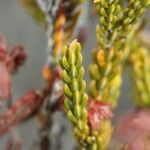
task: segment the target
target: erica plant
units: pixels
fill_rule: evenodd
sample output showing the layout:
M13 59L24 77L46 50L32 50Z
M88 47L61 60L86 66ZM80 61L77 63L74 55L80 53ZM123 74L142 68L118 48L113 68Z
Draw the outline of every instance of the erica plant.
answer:
M150 114L149 110L150 104L150 59L148 50L150 46L145 37L143 39L144 27L144 20L146 20L146 11L150 6L150 0L94 0L90 1L82 0L19 0L21 5L44 30L47 41L47 57L41 74L45 82L41 85L41 89L29 89L23 96L13 103L12 100L12 76L17 73L28 57L23 46L18 45L9 50L6 46L4 35L0 35L0 102L3 108L5 103L7 103L7 109L0 114L0 137L10 131L13 136L7 143L6 149L15 150L22 150L22 143L20 139L16 138L16 133L12 132L16 126L27 121L29 119L37 118L38 130L38 141L36 141L36 147L41 150L57 149L60 150L63 144L61 140L65 128L58 122L57 131L53 131L55 124L53 118L55 113L59 112L68 119L72 126L72 130L76 141L75 148L85 150L105 150L111 147L112 137L119 143L114 149L142 150L148 150L150 143ZM121 118L114 128L112 124L112 119L114 115L114 111L118 106L118 101L120 96L123 80L122 76L127 68L130 68L133 83L134 103L134 110ZM91 12L90 9L94 9L92 16L98 19L98 23L96 26L96 35L97 43L92 52L92 62L89 66L90 83L86 82L84 78L84 70L88 68L83 67L83 60L86 59L82 54L82 48L86 42L86 19L89 19L88 14ZM85 6L89 8L84 10Z

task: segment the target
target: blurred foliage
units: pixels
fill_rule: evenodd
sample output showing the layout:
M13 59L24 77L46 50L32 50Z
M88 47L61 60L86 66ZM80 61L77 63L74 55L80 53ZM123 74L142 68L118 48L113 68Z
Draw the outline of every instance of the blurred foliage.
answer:
M150 74L150 60L149 58L150 56L146 48L142 47L140 48L138 48L133 51L130 57L132 72L132 77L134 82L135 94L135 102L137 106L144 107L150 107Z
M42 10L40 8L37 2L37 0L19 0L19 1L22 6L26 11L26 12L30 14L34 20L44 28L46 28L47 24L46 19L46 17Z

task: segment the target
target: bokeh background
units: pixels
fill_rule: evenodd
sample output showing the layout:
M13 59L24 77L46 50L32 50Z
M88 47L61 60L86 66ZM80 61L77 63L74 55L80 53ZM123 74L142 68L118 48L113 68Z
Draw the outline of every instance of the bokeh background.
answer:
M18 43L23 45L26 49L28 53L28 59L25 65L20 70L18 74L14 76L13 83L13 99L14 101L20 97L24 93L28 90L34 88L32 89L40 88L44 82L42 78L41 73L42 67L46 61L46 46L47 42L44 30L34 22L30 16L25 12L19 4L18 0L0 0L0 33L2 33L6 36L7 40L7 45L9 48L13 46ZM84 64L86 71L85 77L88 83L89 81L88 70L88 66L91 61L91 51L95 46L96 41L95 36L95 30L96 20L92 15L89 19L86 24L87 28L87 38L84 49L83 54L84 60ZM132 104L132 90L131 86L132 84L129 74L128 76L128 71L125 71L123 79L124 79L124 83L122 87L122 92L119 103L119 107L115 111L116 116L114 120L128 109L133 107ZM32 147L33 141L37 139L38 134L37 133L37 128L36 119L35 119L24 123L26 124L19 125L18 129L20 133L20 135L24 142L24 150L28 150L32 149L36 149ZM56 121L60 120L64 124L66 125L67 131L63 137L63 145L62 150L70 150L72 146L73 140L70 134L71 128L67 122L63 117L61 120L60 115L56 114ZM0 138L0 150L4 150L5 148L6 141L10 135L6 135Z

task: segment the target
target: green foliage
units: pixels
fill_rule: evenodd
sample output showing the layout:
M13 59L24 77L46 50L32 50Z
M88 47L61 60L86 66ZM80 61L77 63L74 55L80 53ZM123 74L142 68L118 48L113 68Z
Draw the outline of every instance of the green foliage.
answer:
M105 120L101 122L101 127L100 129L96 131L96 130L89 129L87 118L88 118L87 113L88 112L87 108L88 97L86 93L86 84L84 80L83 81L84 70L82 64L82 60L81 47L77 40L75 40L69 45L64 47L63 49L63 53L62 57L60 61L60 64L63 70L62 73L62 77L64 84L64 92L66 97L65 102L65 108L68 119L69 119L73 126L74 134L80 146L79 147L84 150L85 149L100 150L104 150L106 147L109 141L111 136L112 130L111 124L109 120Z
M133 28L134 25L138 22L140 18L144 13L150 2L146 0L128 0L128 6L125 8L121 6L121 1L119 0L108 0L110 1L104 0L95 0L95 3L97 7L99 15L99 24L96 29L97 31L97 39L101 48L105 48L104 49L112 46L117 43L118 45L118 40L123 40L124 42L124 39L130 32Z
M138 49L134 50L130 57L131 66L132 70L132 77L134 82L135 98L135 102L137 106L142 107L150 107L150 61L149 57L150 57L148 53L147 49L146 49L142 47L140 48L136 48Z
M86 89L86 84L84 80L83 81L84 70L82 64L81 46L80 45L77 41L78 40L74 40L69 46L65 46L63 49L63 56L61 60L60 59L60 63L63 69L62 76L62 78L64 82L64 92L66 97L65 102L65 107L67 115L74 127L74 133L79 143L81 143L82 146L88 134L89 130L87 123L87 111L86 106L87 108L87 103L88 97L85 91Z
M114 49L110 49L106 52L102 49L98 49L95 53L95 54L93 58L93 63L90 67L91 78L92 78L90 85L90 92L91 96L95 98L96 100L110 103L114 108L117 104L117 99L119 95L119 91L121 84L121 79L122 71L121 64L120 62L122 58L122 54L121 52L117 52L115 53Z
M90 95L95 98L96 101L108 102L114 107L117 105L120 92L120 89L122 81L122 75L124 68L124 66L127 61L128 57L132 54L132 50L131 45L133 44L132 41L135 37L134 36L138 29L139 23L143 14L144 14L147 7L149 7L150 1L144 0L129 0L126 7L122 6L121 1L117 0L95 0L94 2L96 6L99 17L99 23L96 27L98 45L96 49L93 54L93 63L90 67L91 80L90 87ZM150 88L148 83L150 82L149 64L148 57L150 56L146 56L146 52L141 52L144 50L140 50L135 52L136 56L134 63L132 63L133 77L135 84L136 93L138 93L136 99L136 104L139 106L149 106L150 102L149 101ZM100 147L100 149L106 149L106 147L104 148ZM99 134L100 138L103 136ZM102 142L99 146L103 145ZM103 127L100 128L103 130ZM99 143L97 140L97 144Z
M120 22L118 23L121 24L120 30L121 32L121 36L125 36L133 29L133 25L134 25L138 22L140 18L145 12L147 7L149 6L150 2L149 0L128 0L128 6L127 8L123 10L123 16Z
M130 53L130 49L128 45L133 36L133 34L136 30L136 24L141 18L149 4L148 0L129 0L126 9L121 5L121 1L117 0L95 0L94 2L97 8L99 16L99 23L96 28L98 44L96 51L93 58L93 63L90 68L91 76L90 92L92 96L97 99L95 100L108 102L115 106L117 105L117 100L119 96L121 83L122 79L121 78L123 70L123 65Z
M121 13L121 7L119 3L119 0L113 0L107 1L105 0L95 1L97 8L97 9L99 16L99 25L96 26L97 35L97 39L101 48L105 48L104 49L112 46L114 40L117 36L118 33L117 28L117 24L120 19Z

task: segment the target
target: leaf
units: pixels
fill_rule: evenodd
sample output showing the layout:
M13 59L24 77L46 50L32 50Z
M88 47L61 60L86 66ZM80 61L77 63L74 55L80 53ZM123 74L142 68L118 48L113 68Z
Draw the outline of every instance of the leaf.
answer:
M34 20L44 28L48 27L47 26L46 19L46 15L45 17L44 11L43 13L39 6L36 0L19 0L21 5L22 5L22 6L26 11L26 12L30 14Z

